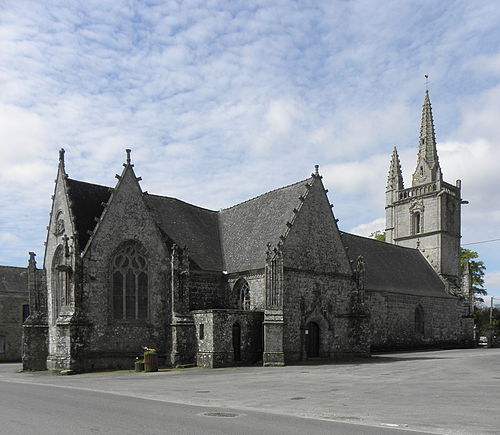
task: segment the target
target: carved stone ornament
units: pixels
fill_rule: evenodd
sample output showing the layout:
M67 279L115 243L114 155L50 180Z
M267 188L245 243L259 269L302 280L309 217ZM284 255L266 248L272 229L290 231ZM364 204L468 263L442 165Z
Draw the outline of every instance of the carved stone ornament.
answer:
M56 220L54 234L56 235L60 235L64 233L65 229L65 225L64 220L60 217L58 217L57 222Z
M421 214L424 210L423 200L421 199L416 199L412 201L409 208L410 212L411 213L420 212Z

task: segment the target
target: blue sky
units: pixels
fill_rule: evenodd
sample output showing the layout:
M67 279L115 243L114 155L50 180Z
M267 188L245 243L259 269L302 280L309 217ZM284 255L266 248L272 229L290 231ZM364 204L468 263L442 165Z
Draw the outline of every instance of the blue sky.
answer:
M500 168L498 164L500 137L500 4L496 1L272 1L43 1L0 1L0 140L2 169L0 173L0 264L25 266L28 251L35 250L41 260L59 147L65 147L69 177L112 186L125 158L124 148L130 148L143 189L214 209L227 207L266 191L307 177L318 163L342 230L366 234L384 227L384 194L391 149L398 146L407 186L415 166L425 74L429 74L439 156L445 179L450 183L462 178L464 198L471 203L463 208L463 243L500 238ZM479 252L487 267L487 283L490 293L500 295L500 241L467 246Z

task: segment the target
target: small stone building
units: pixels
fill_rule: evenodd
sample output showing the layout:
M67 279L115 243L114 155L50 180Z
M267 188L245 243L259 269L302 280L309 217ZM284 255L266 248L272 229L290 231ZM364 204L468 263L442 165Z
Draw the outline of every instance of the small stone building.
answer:
M388 186L388 240L398 246L340 232L317 166L311 177L217 212L197 207L174 198L142 192L128 150L125 164L115 188L75 180L67 176L63 149L60 154L43 267L37 270L33 253L28 267L33 311L25 327L25 368L48 366L50 370L66 372L130 366L143 345L157 348L163 363L174 366L193 364L210 367L259 362L265 365L278 365L308 359L367 355L371 349L442 345L463 346L472 338L472 324L458 291L458 243L430 246L441 237L461 237L448 228L432 228L432 219L447 222L445 214L451 206L432 212L450 189L435 169L437 159L429 163L428 152L434 153L435 143L426 142L430 105L426 94L422 124L419 160L424 176L430 163L435 179L420 178L421 188L404 191L397 154L393 155ZM454 204L453 213L459 213L460 195L456 189L447 204ZM438 258L457 263L457 269L437 268ZM410 219L414 223L410 235L403 228ZM426 254L438 249L450 251L439 256ZM429 191L427 184L437 185ZM406 247L410 240L416 246ZM420 222L414 215L418 209Z
M27 284L27 277L26 268L6 266L0 266L0 362L5 361L20 361L22 356L22 325L24 321L29 315L29 294Z

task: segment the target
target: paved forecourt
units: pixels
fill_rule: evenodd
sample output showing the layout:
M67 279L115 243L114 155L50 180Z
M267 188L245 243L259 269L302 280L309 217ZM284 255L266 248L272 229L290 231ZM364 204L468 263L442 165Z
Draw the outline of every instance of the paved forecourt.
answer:
M222 409L250 410L347 422L387 428L391 427L435 433L472 434L487 434L500 433L500 414L497 407L500 402L500 349L479 349L472 349L380 354L355 362L293 365L281 368L241 367L218 369L198 369L171 370L155 373L115 372L85 374L73 376L51 376L46 373L15 373L20 365L0 364L0 381L38 384L103 392L148 399Z

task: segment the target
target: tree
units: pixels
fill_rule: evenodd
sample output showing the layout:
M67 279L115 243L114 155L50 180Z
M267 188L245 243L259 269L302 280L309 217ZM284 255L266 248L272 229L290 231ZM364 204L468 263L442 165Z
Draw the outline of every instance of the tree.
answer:
M386 239L385 236L385 232L384 232L380 230L376 230L369 235L369 237L373 238L379 241L384 241L384 243Z
M474 308L475 325L476 324L479 331L477 332L481 335L487 335L487 332L490 325L490 307L483 305L476 305ZM492 311L492 325L494 329L494 334L500 334L500 308L494 307Z
M484 284L484 276L486 268L483 261L477 260L479 256L477 252L465 248L461 248L460 263L460 276L463 277L464 272L467 262L469 262L469 267L471 274L471 281L473 296L474 300L478 302L484 302L481 296L486 295L487 293L486 289L483 288Z

